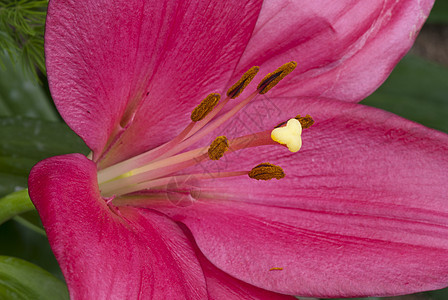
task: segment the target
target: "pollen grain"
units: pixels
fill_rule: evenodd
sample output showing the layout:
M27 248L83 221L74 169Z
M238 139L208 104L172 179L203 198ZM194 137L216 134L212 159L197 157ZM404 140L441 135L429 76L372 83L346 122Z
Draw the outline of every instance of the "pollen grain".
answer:
M220 99L220 95L216 93L211 93L213 94L210 94L195 108L191 114L191 119L194 123L195 122L199 121L205 118L207 114L213 110L213 109L218 103Z
M242 76L227 92L227 96L232 99L234 99L239 96L253 79L258 72L259 71L259 67L258 66L254 66L247 71Z
M224 136L218 136L212 143L209 148L208 151L208 155L211 160L219 160L224 154L228 149L229 147L228 139Z
M263 79L259 84L257 88L259 90L259 94L264 94L266 93L272 88L276 85L296 68L297 64L294 60L290 62L285 64L280 67L273 72L266 75Z
M262 163L253 168L248 174L249 177L258 180L269 180L275 178L278 180L285 177L285 174L282 168L278 166L268 163Z

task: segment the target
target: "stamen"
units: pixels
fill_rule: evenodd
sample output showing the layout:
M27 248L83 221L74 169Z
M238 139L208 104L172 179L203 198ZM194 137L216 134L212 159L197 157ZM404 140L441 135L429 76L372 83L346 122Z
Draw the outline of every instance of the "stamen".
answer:
M283 65L273 72L266 75L262 81L259 84L257 88L259 90L259 94L264 94L266 93L272 88L279 83L279 82L296 68L297 64L294 60L290 62Z
M99 181L102 194L106 196L119 195L124 192L128 193L130 190L137 191L141 183L151 181L155 179L161 178L186 168L197 164L209 158L207 151L207 147L203 147L160 160L154 161L150 163L116 177L108 181ZM228 151L237 151L243 149L265 145L271 145L274 143L270 137L270 131L265 131L256 135L252 134L244 136L228 141L229 146ZM244 171L244 174L248 174L248 171Z
M132 176L128 176L111 181L100 184L100 189L103 195L113 195L113 191L138 183L164 177L168 175L197 164L207 159L206 148L204 147L177 155L177 156L159 161L156 161L152 163L135 170L131 171Z
M285 174L282 168L278 166L268 163L262 163L264 164L260 164L255 167L248 173L249 177L258 180L269 180L275 178L278 180L285 177Z
M294 118L299 121L302 127L302 129L306 129L311 127L314 123L315 122L312 117L308 114L305 117L301 117L300 113L299 115L298 115ZM278 128L284 126L287 122L288 121L284 121L273 128Z
M191 175L175 175L183 170L209 159L218 160L227 152L232 152L253 147L267 145L284 144L293 152L298 151L302 144L301 136L302 128L308 128L313 125L314 121L309 114L302 118L299 114L294 118L280 124L281 127L235 138L229 141L225 136L218 136L209 147L203 147L185 152L181 152L194 144L227 121L260 94L266 93L298 65L293 61L280 67L274 72L267 75L258 86L258 89L215 119L220 111L228 101L240 95L257 73L260 68L255 66L250 69L242 76L240 80L227 91L227 97L220 102L220 94L213 93L207 96L194 110L191 115L192 122L177 136L170 141L158 147L139 155L99 171L98 178L101 194L107 196L119 196L141 191L145 191L151 194L160 189L162 194L172 190L171 181L185 179ZM281 167L266 162L255 167L250 171L244 171L194 174L196 178L205 179L247 175L251 178L258 180L282 179L285 175Z
M195 143L201 139L206 135L221 125L228 120L239 111L253 99L259 94L255 91L247 98L238 103L238 104L214 121L208 124L206 128L180 143L175 147L169 151L165 153L162 157L168 157L168 156L179 152L190 146ZM216 111L214 110L209 114L211 115ZM204 120L208 118L207 116Z
M213 110L213 109L218 103L220 99L220 95L216 93L211 93L213 94L210 94L195 108L191 114L191 119L194 123L195 122L199 121L206 117L207 114Z
M305 117L301 117L300 114L295 117L295 119L297 119L299 121L302 127L302 129L306 129L311 127L314 123L315 122L311 116L307 114Z
M212 143L209 148L208 151L208 155L210 159L215 160L219 160L224 154L224 152L228 150L229 146L228 139L224 136L218 136Z
M295 152L299 151L302 145L301 135L302 131L301 123L297 119L293 118L288 121L285 127L274 128L271 133L271 138L278 143L286 145L291 152Z
M148 190L154 188L162 189L166 189L171 182L182 182L190 178L194 178L196 180L201 180L214 179L247 175L248 171L235 171L233 172L207 173L197 174L180 175L160 178L139 183L133 185L129 185L119 189L109 192L109 196L116 195L123 195L135 192Z
M234 99L239 96L253 79L258 72L259 71L259 67L258 66L254 66L247 71L242 76L227 92L227 96L232 99Z

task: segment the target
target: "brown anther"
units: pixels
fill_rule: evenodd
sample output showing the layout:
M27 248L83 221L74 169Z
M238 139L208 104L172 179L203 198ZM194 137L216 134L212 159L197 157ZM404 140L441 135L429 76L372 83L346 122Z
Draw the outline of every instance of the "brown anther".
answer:
M311 116L307 114L305 117L301 117L301 115L300 114L295 117L295 119L297 119L299 121L302 127L302 129L306 129L312 126L314 123L315 122ZM284 121L273 128L278 128L285 125L287 122L288 121Z
M258 72L259 71L259 67L258 66L254 66L247 71L242 76L227 92L227 96L233 99L240 95L247 86L253 79Z
M315 122L311 116L307 114L305 117L301 117L300 114L295 117L301 124L303 130L304 129L311 127L314 123Z
M191 119L194 123L195 122L202 120L209 112L213 110L213 109L218 103L220 99L220 95L216 93L211 93L213 94L210 94L195 108L191 114Z
M209 148L208 151L208 155L211 160L218 160L224 155L225 151L227 151L229 147L228 140L225 136L218 136L212 143Z
M263 79L259 84L257 88L259 90L259 94L264 94L266 93L272 88L279 83L279 82L296 68L297 64L294 60L290 62L283 65L273 72L266 75Z
M278 166L268 163L262 163L264 164L260 164L255 167L248 173L249 177L258 180L269 180L275 178L278 180L285 177L285 174L282 168Z

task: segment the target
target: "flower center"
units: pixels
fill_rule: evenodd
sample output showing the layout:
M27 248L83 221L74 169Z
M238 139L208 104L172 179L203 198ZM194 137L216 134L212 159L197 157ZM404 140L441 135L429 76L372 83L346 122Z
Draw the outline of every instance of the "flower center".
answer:
M279 180L285 176L281 167L264 162L249 170L244 170L228 172L183 174L183 170L207 160L218 160L228 153L244 149L266 145L284 145L292 152L297 152L301 148L302 142L301 136L302 128L309 128L314 122L310 116L303 117L299 115L272 128L258 133L239 137L230 140L223 136L219 136L208 146L185 151L227 121L260 94L265 94L286 76L293 71L297 64L293 62L289 62L263 78L254 92L227 111L219 116L218 114L230 100L238 97L254 78L260 67L251 67L227 92L227 97L220 102L220 95L215 93L208 95L193 111L191 115L191 123L177 136L165 144L129 159L98 171L98 181L101 193L105 197L113 197L117 199L123 196L129 196L138 193L150 193L156 191L166 191L178 189L178 185L173 186L173 182L185 182L192 178L198 181L237 176L248 176L247 180L269 180L275 178Z

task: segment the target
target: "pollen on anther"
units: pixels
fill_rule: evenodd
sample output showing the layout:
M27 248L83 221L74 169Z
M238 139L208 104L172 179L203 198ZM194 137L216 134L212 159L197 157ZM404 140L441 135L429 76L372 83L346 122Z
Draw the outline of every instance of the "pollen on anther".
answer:
M248 174L249 177L258 180L269 180L275 178L278 180L285 177L285 174L282 168L278 166L268 163L262 163L253 168Z
M263 79L259 84L257 88L259 90L259 94L264 94L266 93L272 88L276 85L296 68L297 64L294 60L290 62L285 64L280 67L273 72L266 75Z
M218 160L224 155L225 151L227 151L229 147L228 139L224 136L218 136L212 143L209 148L208 151L208 155L211 160Z
M210 94L195 108L191 114L191 119L194 123L195 122L199 121L206 117L206 116L209 112L213 110L213 109L218 103L220 99L220 95L216 93L211 93L213 94Z
M294 118L299 121L302 127L302 129L306 129L311 127L315 122L313 118L308 114L304 117L300 117L302 116L299 114ZM287 121L285 121L274 127L277 128L281 127L287 124Z
M295 119L297 119L299 121L303 129L306 129L312 126L314 123L315 122L312 117L308 114L304 117L300 117L302 116L300 114L295 117Z
M247 71L242 76L227 92L227 96L232 99L233 99L239 96L253 79L258 72L259 71L259 67L258 66L254 66Z

